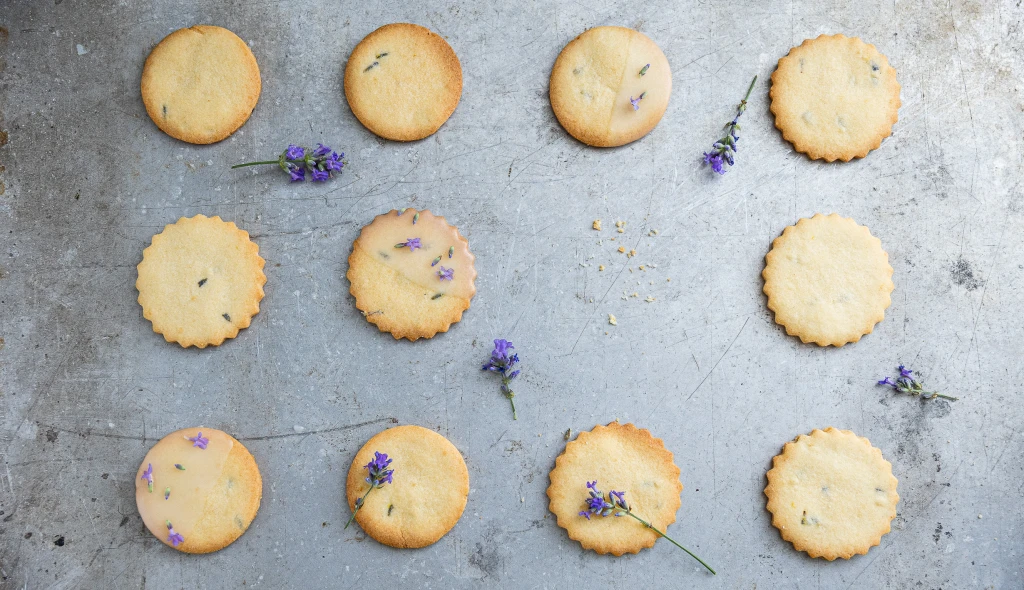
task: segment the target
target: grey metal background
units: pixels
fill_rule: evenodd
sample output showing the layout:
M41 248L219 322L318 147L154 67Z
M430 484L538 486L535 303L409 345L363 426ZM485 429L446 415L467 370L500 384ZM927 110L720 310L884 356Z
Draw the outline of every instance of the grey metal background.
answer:
M656 1L359 3L19 0L0 5L0 128L9 136L0 153L0 420L0 586L13 588L412 587L597 587L611 585L722 588L1022 588L1022 542L1024 261L1023 162L1024 9L1019 1ZM584 551L553 523L544 492L564 434L618 418L649 429L675 453L685 489L672 535L718 568L717 579L668 543L619 559ZM893 464L901 498L892 532L865 556L830 563L795 552L771 526L762 491L772 456L793 436L830 424L869 437ZM857 219L881 239L895 269L893 303L872 335L839 350L803 345L772 323L758 276L772 239L802 216L834 211ZM409 344L379 333L355 311L344 274L352 240L373 215L403 205L430 208L459 226L477 257L478 293L462 322L433 339ZM200 213L221 216L250 231L267 263L266 296L252 326L219 348L183 350L154 334L136 302L135 267L152 235L178 218ZM767 107L768 79L778 59L805 38L837 32L863 37L885 53L898 71L903 103L893 136L863 161L832 164L808 161L781 139ZM200 424L232 432L255 454L264 478L263 507L249 531L230 547L207 557L178 554L151 538L136 514L133 477L147 449L170 430ZM453 531L430 548L403 552L379 545L354 528L344 531L343 481L353 454L369 436L396 422L436 428L463 452L472 477L468 508ZM548 107L547 76L561 46L587 27L607 24L636 27L659 43L673 67L674 92L665 118L649 136L622 149L592 150L565 135ZM167 32L199 22L226 26L251 43L263 76L263 93L250 121L230 139L205 148L178 142L159 132L146 116L137 88L145 55ZM436 135L411 145L381 141L357 124L340 90L345 59L355 44L376 27L396 20L419 23L445 35L463 62L465 88L457 111ZM345 176L326 184L290 184L274 168L231 172L229 164L275 156L287 144L321 141L347 153ZM698 164L755 74L761 76L745 118L737 166L720 179ZM523 362L515 423L493 377L479 370L497 336L514 340ZM873 385L902 360L961 402L921 402ZM620 243L638 252L633 260L615 252ZM614 220L627 221L625 235L614 234Z

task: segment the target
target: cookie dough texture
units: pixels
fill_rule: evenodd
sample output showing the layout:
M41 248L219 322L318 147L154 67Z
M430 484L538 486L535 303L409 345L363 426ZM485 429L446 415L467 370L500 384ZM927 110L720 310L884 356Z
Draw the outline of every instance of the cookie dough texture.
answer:
M422 26L406 23L384 25L367 36L354 48L346 66L344 80L345 96L353 113L360 122L372 132L383 138L398 141L412 141L422 139L435 133L454 111L460 100L463 82L460 62L451 47L442 37Z
M848 559L856 554L866 554L870 547L879 545L882 536L890 531L890 522L895 517L898 500L897 479L893 476L891 464L884 459L880 450L871 446L870 441L849 431L830 428L815 430L809 435L801 435L784 446L782 454L774 457L772 469L767 472L768 485L764 491L768 499L767 509L773 516L773 523L785 540L791 542L796 550L806 552L812 557L822 557L830 561L839 558Z
M266 277L262 270L265 263L258 253L258 246L249 239L248 233L217 217L196 216L191 218L182 218L153 237L151 245L144 250L136 284L144 317L152 322L153 331L163 335L168 342L177 342L181 347L219 345L227 338L234 338L241 329L250 326L251 318L258 312Z
M593 517L589 520L580 514L588 497L587 482L597 480L599 488L606 494L610 490L625 491L625 499L631 510L660 530L667 532L666 527L675 521L683 487L680 481L680 470L674 463L673 454L665 448L662 440L653 437L649 431L627 424L613 422L605 426L597 425L591 432L583 432L573 441L567 444L550 474L550 485L547 490L550 511L557 517L558 525L566 530L570 538L598 553L619 556L652 547L660 536L630 517Z
M201 427L182 429L167 435L151 448L137 471L135 482L137 506L146 528L164 544L172 547L166 522L171 521L174 530L185 538L175 549L188 553L208 553L222 549L233 542L245 532L257 514L262 499L262 479L254 457L240 442L220 430ZM209 440L206 450L195 446L187 437L196 437L199 432ZM141 476L152 464L153 492ZM177 469L174 464L183 465L184 470ZM165 498L167 487L171 491Z
M441 217L424 210L406 209L403 214L396 210L378 216L363 229L353 245L347 276L357 309L382 331L391 333L395 339L405 338L414 341L420 338L430 338L439 332L446 332L453 323L460 321L476 292L474 260L467 240ZM412 238L419 238L421 246L416 249L394 247ZM452 280L441 280L437 274L442 268L454 270ZM431 264L437 257L441 258L435 266Z
M879 147L883 139L889 136L897 120L900 104L900 89L895 70L874 46L841 34L808 39L780 60L773 75L770 96L776 126L797 151L816 159L848 161L853 158L865 157L869 151Z
M640 32L622 27L604 26L589 29L567 44L556 60L550 78L549 90L552 109L563 128L582 143L598 147L620 146L639 139L655 128L666 110L671 92L671 71L665 55L652 40ZM635 111L630 101L646 93ZM639 72L649 64L642 76Z
M346 490L349 509L354 511L356 500L364 496L369 488L366 466L374 457L375 451L387 454L392 459L393 481L371 492L354 518L366 533L382 544L398 548L419 548L433 544L455 526L466 506L469 490L469 476L464 460L456 447L444 437L433 431L419 426L405 425L384 430L373 437L357 452L348 472Z
M867 228L836 214L817 214L810 218L800 219L796 225L785 228L782 235L774 240L762 274L769 307L775 314L775 321L786 328L787 334L800 337L804 343L812 342L822 346L838 346L857 341L864 335L872 332L875 324L882 320L891 300L893 270L879 239L872 236Z
M144 65L141 81L141 93L147 112L157 127L174 138L194 144L209 144L223 140L243 125L252 113L261 92L261 78L256 60L248 46L233 32L218 26L197 25L192 27L178 30L165 37L151 52Z

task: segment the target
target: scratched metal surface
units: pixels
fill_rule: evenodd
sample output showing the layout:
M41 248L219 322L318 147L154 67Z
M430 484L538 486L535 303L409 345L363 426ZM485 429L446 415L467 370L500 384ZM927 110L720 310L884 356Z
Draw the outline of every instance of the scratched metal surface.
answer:
M6 588L351 587L381 583L406 587L595 587L611 583L717 588L1020 588L1024 583L1022 344L1024 323L1023 96L1024 10L1018 1L678 1L559 3L353 3L19 0L0 5L0 127L8 135L0 153L0 451L0 586ZM719 569L714 579L668 543L619 559L582 551L549 516L544 489L564 435L618 418L648 428L675 453L685 488L672 534ZM867 555L831 563L797 554L772 528L762 492L772 456L793 436L830 424L868 436L893 464L902 500L891 533ZM894 266L896 289L884 322L860 342L837 350L802 345L774 324L760 290L763 255L785 226L821 210L852 216L881 238ZM251 328L219 348L184 350L164 342L141 316L133 285L142 249L166 223L199 213L223 216L251 232L267 262L266 296ZM380 334L355 311L344 274L352 240L373 215L402 205L431 208L459 226L477 257L478 293L462 322L432 340L408 343ZM898 69L903 103L894 135L863 161L831 165L806 160L781 139L768 110L766 83L778 58L805 38L838 31L875 43ZM151 538L136 513L133 476L146 450L171 429L200 424L231 431L253 451L265 478L262 509L246 535L225 550L200 558L176 553ZM430 548L405 552L383 547L345 524L342 484L354 452L371 435L397 421L438 429L464 453L472 485L465 515L452 532ZM588 26L636 26L661 45L673 67L674 93L664 120L647 138L618 150L587 149L561 131L547 103L547 75L560 47ZM198 23L223 24L251 43L263 75L262 97L249 123L223 143L201 148L170 139L149 122L138 94L139 71L150 48L171 30ZM438 134L412 145L380 141L357 123L342 99L343 60L364 34L395 20L417 22L446 35L463 63L465 87L459 108ZM344 148L350 164L342 178L323 185L291 185L275 170L229 171L229 164L275 155L288 141ZM754 73L761 77L744 120L739 164L721 179L697 165ZM515 423L494 379L479 368L496 336L514 340L524 362ZM925 374L928 383L962 397L957 403L901 398L872 384L901 360Z

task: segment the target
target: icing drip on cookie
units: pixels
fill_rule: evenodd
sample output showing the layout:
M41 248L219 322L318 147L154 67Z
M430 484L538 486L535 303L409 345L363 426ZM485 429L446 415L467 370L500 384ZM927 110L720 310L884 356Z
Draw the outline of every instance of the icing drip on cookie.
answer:
M217 488L231 485L230 480L222 481L222 472L235 441L231 437L218 430L191 428L176 432L153 447L143 461L142 466L152 465L152 477L157 490L151 493L148 483L141 478L144 469L140 468L136 483L136 497L138 509L147 528L164 543L169 545L167 521L172 522L175 531L183 537L186 544L195 532L197 525L206 518L207 506L216 509L223 508L224 503L216 498L222 492ZM206 449L196 447L187 437L197 437L200 430L208 441Z
M446 296L468 299L475 294L473 260L466 241L460 238L456 229L446 223L444 219L424 210L400 215L396 210L378 218L370 225L364 228L354 246L365 251L380 264L398 272L404 279L421 290L425 299L431 302ZM443 266L437 266L431 263L439 259L443 260ZM395 246L414 243L416 248Z

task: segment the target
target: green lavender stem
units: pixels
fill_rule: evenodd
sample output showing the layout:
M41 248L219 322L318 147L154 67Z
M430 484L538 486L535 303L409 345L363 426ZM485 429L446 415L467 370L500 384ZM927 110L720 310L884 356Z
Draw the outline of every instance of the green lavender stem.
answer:
M655 532L660 536L666 539L684 551L696 560L715 576L717 574L714 569L694 554L661 531L654 527L648 522L627 510L623 512L632 517Z
M280 164L280 160L276 160L272 161L265 161L251 162L234 165L231 167L232 169L249 166L259 165Z
M374 488L372 485L368 491L364 495L364 496L357 501L354 509L350 518L343 529L347 529L349 525L353 522L359 509L363 506L366 498L369 494Z
M509 399L511 406L514 420L517 420L517 416L513 398L515 394L508 386L511 380L503 377L502 380L504 388L507 393L505 393L506 397Z

